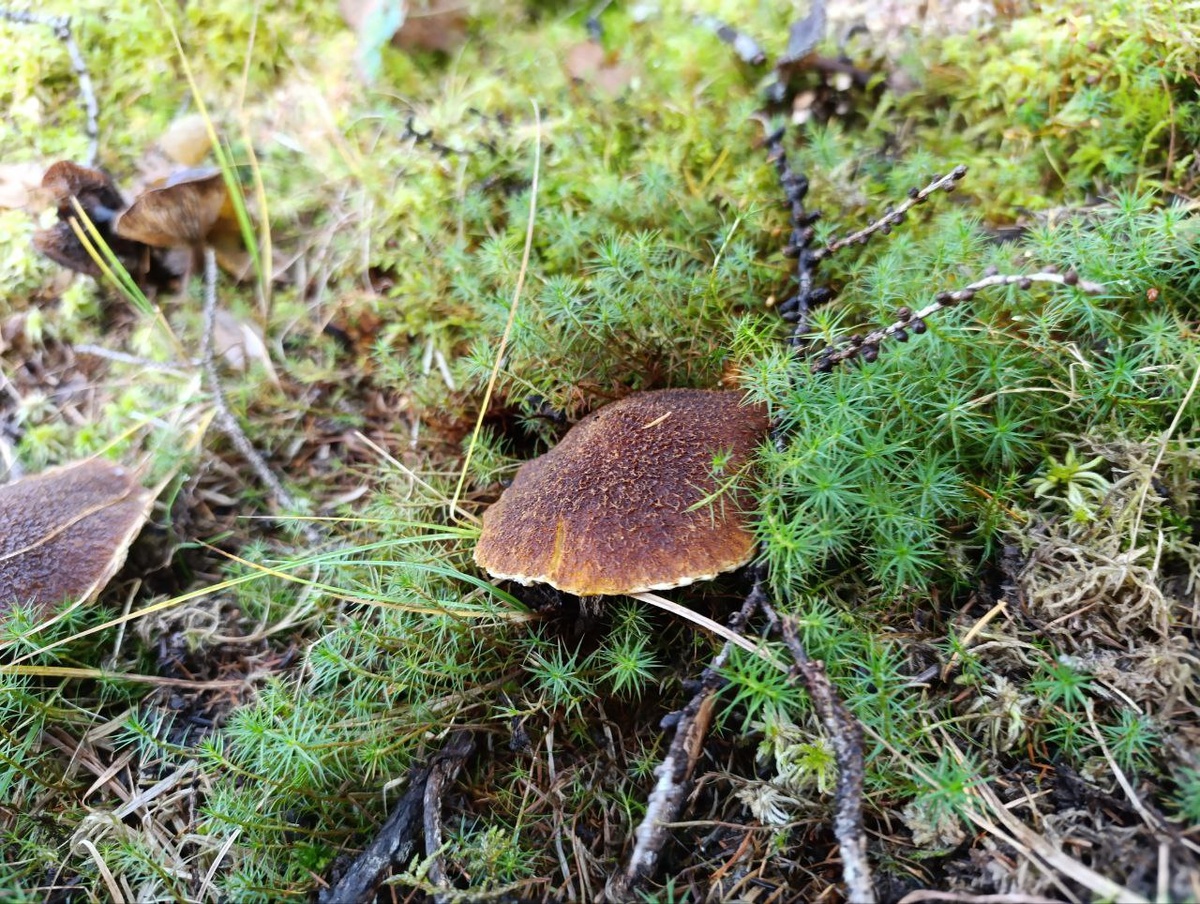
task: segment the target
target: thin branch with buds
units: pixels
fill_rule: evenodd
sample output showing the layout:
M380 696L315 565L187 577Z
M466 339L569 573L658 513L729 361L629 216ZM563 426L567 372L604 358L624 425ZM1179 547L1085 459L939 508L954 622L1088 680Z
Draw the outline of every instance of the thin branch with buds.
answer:
M966 175L967 167L960 164L947 174L935 176L929 184L920 189L910 189L907 200L894 207L889 206L885 211L884 215L871 222L864 228L844 237L830 242L825 246L811 252L814 262L819 262L846 247L865 244L876 233L888 235L892 228L905 220L909 210L925 202L938 191L952 192Z
M1048 271L1029 274L991 274L961 289L939 292L932 303L915 312L906 307L898 309L894 323L863 335L853 335L845 343L824 348L810 366L814 373L830 372L835 366L861 357L866 363L876 360L882 343L890 338L905 343L911 334L922 334L927 330L926 319L939 311L973 299L979 291L996 286L1015 285L1025 291L1035 283L1048 283L1077 288L1088 294L1102 294L1105 290L1104 285L1080 279L1075 270L1069 270L1064 274Z
M767 135L764 141L768 159L775 167L789 207L789 218L792 228L788 243L783 250L784 256L796 259L796 272L794 278L797 285L797 292L779 304L778 311L783 319L794 324L789 341L792 347L798 349L809 331L811 312L814 307L831 299L834 293L827 288L815 286L815 272L820 261L811 246L815 233L813 225L820 217L819 212L806 210L804 202L809 186L807 178L791 169L783 143L786 129L780 128Z

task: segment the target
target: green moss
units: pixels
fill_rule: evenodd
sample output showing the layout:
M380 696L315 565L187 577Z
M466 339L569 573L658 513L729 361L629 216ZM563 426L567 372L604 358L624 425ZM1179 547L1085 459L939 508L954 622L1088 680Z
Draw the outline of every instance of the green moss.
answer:
M972 35L922 38L904 61L913 88L853 94L847 118L807 123L787 144L794 168L809 175L822 236L849 229L939 170L969 164L963 190L914 211L902 230L830 259L819 274L841 293L815 320L819 337L834 342L998 269L1073 268L1106 291L997 289L930 320L928 334L886 347L879 361L817 379L796 371L765 300L786 296L792 264L780 253L789 225L756 120L762 78L672 4L641 24L619 8L604 13L607 52L636 71L619 98L568 78L562 59L584 36L582 16L508 5L479 12L469 42L449 60L384 50L379 82L366 88L354 71L353 37L322 10L223 1L170 9L202 92L241 162L254 142L277 250L304 263L265 305L250 287L222 281L222 306L265 327L282 384L226 373L234 411L280 468L316 434L321 448L287 476L319 506L336 478L370 484L356 515L329 527L333 552L283 554L255 542L242 558L291 574L299 583L237 571L223 598L165 625L215 657L222 644L194 624L235 611L261 653L295 645L297 664L270 676L199 745L179 743L159 702L142 702L125 684L3 676L0 788L28 807L53 799L43 818L0 814L3 881L18 889L62 859L96 895L105 891L93 861L70 847L87 805L58 754L27 739L65 711L69 730L120 717L120 744L155 779L193 761L202 779L186 867L203 878L221 851L212 894L243 900L303 899L338 854L357 850L395 800L409 766L425 761L451 727L469 725L486 743L462 780L466 808L447 814L447 871L478 892L558 873L556 806L598 826L586 854L608 872L638 817L661 750L659 721L714 652L710 639L624 603L581 632L482 582L469 556L474 529L445 527L447 505L512 304L528 222L535 141L541 152L532 254L482 447L476 447L465 503L474 512L518 462L562 435L554 413L574 417L630 389L737 384L772 407L786 439L765 451L757 529L776 596L874 739L868 751L869 818L890 819L914 800L936 812L936 834L952 834L974 783L1013 766L1034 740L1082 768L1099 749L1077 714L1093 705L1102 737L1124 768L1151 774L1146 751L1174 730L1097 695L1091 672L1060 658L1062 638L1041 639L1021 664L968 646L956 617L1006 544L1056 515L1035 496L1036 478L1084 435L1133 442L1194 433L1200 411L1186 396L1195 367L1196 222L1164 192L1190 190L1191 150L1200 132L1194 85L1183 70L1198 27L1168 5L1049 7ZM73 11L102 104L102 161L130 185L139 157L190 99L172 40L155 5L122 1ZM45 399L29 398L20 416L22 461L33 467L96 451L149 458L155 475L198 470L202 454L181 443L204 401L195 379L141 375L112 364L82 425ZM87 142L63 48L42 31L19 33L0 97L10 108L0 149L18 159L77 156ZM822 750L804 695L760 660L736 654L729 661L719 744L750 775L759 728L787 712L799 745ZM105 340L100 294L77 284L62 299L36 297L49 269L22 251L28 221L0 216L2 304L34 313L42 344ZM163 361L189 357L199 335L196 298L163 302L165 324L137 318L120 333L128 351ZM161 896L195 894L184 870L166 871L148 835L105 835L97 848L130 882ZM705 7L781 50L792 5L711 4ZM1190 556L1194 512L1149 504L1131 543L1155 547L1160 529ZM960 656L959 685L913 684L917 647ZM113 654L110 632L71 640L44 659L95 665ZM120 667L155 673L154 635L123 640ZM738 590L720 583L684 598L721 618ZM1097 502L1089 536L1133 530L1128 518ZM1176 808L1192 813L1195 763L1177 763ZM355 430L387 444L405 471L362 453ZM5 628L12 656L38 646L19 617ZM65 623L55 640L105 622L99 609ZM1171 454L1178 486L1197 478L1194 456ZM410 429L372 407L420 421L418 448L406 448ZM1020 240L998 243L990 227L1022 220ZM927 858L887 835L887 859ZM245 514L265 508L257 486L240 487ZM805 869L820 870L821 855L788 847ZM948 754L943 731L967 752L965 763ZM331 321L350 336L341 344L321 331ZM549 753L558 784L544 793Z

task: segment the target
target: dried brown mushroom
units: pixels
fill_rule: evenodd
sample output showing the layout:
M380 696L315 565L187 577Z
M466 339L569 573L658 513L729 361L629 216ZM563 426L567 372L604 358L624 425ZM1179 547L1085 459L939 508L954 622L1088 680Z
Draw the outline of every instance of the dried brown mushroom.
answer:
M72 200L76 200L103 240L126 268L137 277L157 269L151 261L148 250L143 244L118 237L113 231L113 224L126 203L109 175L100 170L82 166L70 161L59 161L48 167L42 179L42 190L56 208L59 221L47 229L36 232L33 237L34 247L41 253L62 266L98 279L103 273L77 236L71 221L80 219Z
M115 229L118 236L158 248L199 247L205 244L223 242L241 234L232 202L221 171L214 168L182 170L143 192L116 220Z
M629 595L682 586L738 568L753 558L755 542L742 514L751 504L745 472L770 426L763 407L743 404L739 393L680 389L639 393L602 408L577 423L553 449L521 466L512 484L486 512L474 560L494 577L524 584L543 583L579 596Z
M103 276L100 268L80 242L70 224L59 221L49 228L35 232L32 239L33 247L41 254L63 267L99 279Z
M56 205L60 219L65 220L76 214L70 200L74 196L96 224L109 222L126 206L123 198L109 175L101 170L82 166L71 161L59 161L49 166L42 178L42 186Z
M17 604L31 604L46 610L60 603L90 602L121 568L128 549L149 515L154 495L142 487L133 472L106 460L88 459L27 477L0 488L0 616Z

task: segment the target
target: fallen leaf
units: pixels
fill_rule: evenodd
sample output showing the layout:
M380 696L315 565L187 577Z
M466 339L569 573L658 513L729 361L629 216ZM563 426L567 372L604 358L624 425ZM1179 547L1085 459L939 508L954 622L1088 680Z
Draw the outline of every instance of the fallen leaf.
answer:
M459 47L467 37L469 20L467 5L461 0L430 0L430 2L409 2L404 23L391 39L394 45L406 51L425 50L449 53Z
M36 163L18 163L16 164L0 164L0 208L19 209L40 206L36 197L40 190L44 167Z
M632 67L618 63L595 41L586 41L575 45L568 49L564 61L564 69L573 80L596 87L605 93L614 96L623 92L631 83L636 74Z
M469 21L467 5L463 0L339 0L339 9L343 18L358 37L358 65L363 76L369 83L377 78L382 65L382 51L389 43L405 51L420 50L451 52L465 40Z
M252 363L257 363L263 367L272 385L279 387L279 380L261 333L256 325L239 319L231 313L224 310L217 310L215 320L213 342L214 353L219 356L233 369L244 373Z
M212 148L211 140L205 119L199 114L190 114L176 118L159 138L158 145L160 150L176 163L185 167L197 167L205 160Z

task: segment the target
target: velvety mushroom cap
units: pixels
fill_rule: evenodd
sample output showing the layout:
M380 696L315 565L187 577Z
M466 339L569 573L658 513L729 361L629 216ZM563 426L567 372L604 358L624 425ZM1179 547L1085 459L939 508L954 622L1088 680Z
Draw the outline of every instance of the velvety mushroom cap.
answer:
M0 616L17 603L31 603L45 609L63 602L90 601L112 578L124 562L128 548L147 518L154 497L140 485L131 471L107 461L90 459L32 475L0 488Z
M525 584L544 583L579 596L641 593L687 585L745 565L754 553L754 540L742 517L751 504L745 470L770 427L763 407L742 405L740 393L681 389L639 393L597 410L574 426L554 449L520 467L512 484L486 512L474 560L493 576Z
M109 175L103 171L82 166L71 161L58 161L50 166L43 175L42 188L48 192L57 208L61 219L76 215L69 199L74 196L95 223L109 222L125 205L122 196Z
M160 185L147 189L117 218L115 230L119 236L156 247L198 246L204 244L215 230L228 229L231 223L236 227L236 219L222 173L216 168L184 170L172 175Z

